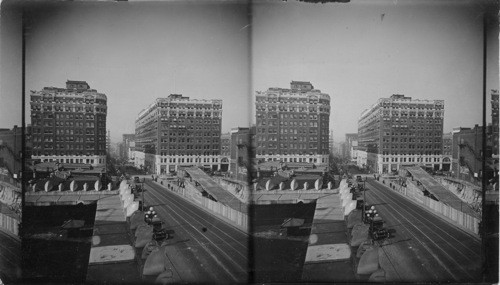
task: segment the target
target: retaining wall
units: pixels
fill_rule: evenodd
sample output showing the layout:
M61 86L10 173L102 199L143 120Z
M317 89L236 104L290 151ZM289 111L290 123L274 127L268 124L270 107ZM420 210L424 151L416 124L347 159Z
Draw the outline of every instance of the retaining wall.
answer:
M202 207L221 218L247 233L249 233L249 219L247 215L238 211L227 206L202 196L200 191L193 185L186 181L185 182L185 187L183 188L175 184L175 182L163 180L163 186L169 190L174 192L182 196L196 204Z
M18 237L19 231L19 227L21 211L21 194L19 189L14 186L5 182L1 181L0 184L0 228Z
M12 234L16 236L20 235L19 234L19 224L20 220L16 217L8 214L0 213L0 228L3 230L7 231Z
M451 220L459 226L475 234L479 234L479 224L480 220L465 213L459 210L453 208L439 201L434 200L429 197L424 196L422 191L412 182L407 180L407 187L404 187L398 184L393 180L389 180L383 179L386 186L399 193L405 196L431 210L439 215Z

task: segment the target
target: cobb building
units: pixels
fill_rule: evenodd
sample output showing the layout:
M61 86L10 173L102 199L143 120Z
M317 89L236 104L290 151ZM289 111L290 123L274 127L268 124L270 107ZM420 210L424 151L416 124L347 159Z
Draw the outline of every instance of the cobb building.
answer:
M30 98L32 130L32 158L36 160L66 163L79 163L90 164L95 167L106 167L106 133L107 99L106 95L98 92L90 87L85 81L76 81L68 80L65 88L45 87L40 91L31 91Z
M444 100L420 100L396 94L386 98L381 98L373 105L362 113L358 123L358 157L362 157L357 161L367 161L363 167L379 173L387 173L397 171L402 166L420 164L438 170L443 169L443 134Z
M256 156L257 160L272 161L313 163L317 165L328 165L329 137L330 96L314 88L310 82L292 81L290 89L278 88L270 88L266 91L256 93Z
M165 98L158 98L145 109L140 112L135 122L135 166L157 174L177 171L180 166L197 166L214 170L220 170L221 164L221 133L222 111L222 100L215 99L211 100L197 100L177 94L172 94Z

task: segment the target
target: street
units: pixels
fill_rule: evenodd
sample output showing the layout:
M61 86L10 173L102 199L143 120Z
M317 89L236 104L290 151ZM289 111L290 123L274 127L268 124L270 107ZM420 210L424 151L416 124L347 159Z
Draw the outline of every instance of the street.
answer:
M159 217L165 223L167 229L175 231L174 238L184 245L179 252L180 256L168 256L174 263L183 261L184 265L190 268L186 282L221 283L246 283L248 279L248 235L218 219L196 206L150 180L146 180L145 187L145 205L153 206Z
M388 275L395 279L389 281L402 282L475 282L481 281L481 244L479 239L449 223L404 197L372 179L368 179L367 184L366 198L369 205L374 205L385 222L385 226L389 229L395 230L394 237L386 241L382 247L384 259L387 261Z

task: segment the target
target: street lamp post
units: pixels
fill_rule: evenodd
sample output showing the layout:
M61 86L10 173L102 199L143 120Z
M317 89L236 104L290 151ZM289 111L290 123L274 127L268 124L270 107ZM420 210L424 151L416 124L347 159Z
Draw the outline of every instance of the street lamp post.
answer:
M142 194L142 207L141 207L142 209L140 210L144 211L144 205L145 201L144 192L145 188L144 190L144 182L145 178L142 178L141 188Z
M366 199L366 178L367 180L366 175L363 180L363 199L362 216L362 220L364 219L365 215L365 207L367 202Z

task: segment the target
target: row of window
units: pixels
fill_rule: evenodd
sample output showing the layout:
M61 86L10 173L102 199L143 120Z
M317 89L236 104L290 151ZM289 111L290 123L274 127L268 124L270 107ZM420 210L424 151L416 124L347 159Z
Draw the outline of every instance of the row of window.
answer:
M162 151L163 149L176 150L176 149L181 150L187 149L188 150L196 150L207 149L205 150L212 149L217 150L219 149L219 145L217 144L212 145L212 147L209 146L211 145L189 145L191 144L186 145L182 144L183 145L167 145L169 146L162 145L161 147Z
M279 124L281 126L286 126L305 127L318 127L318 122L316 121L310 121L309 123L306 121L280 121ZM261 120L263 121L257 121L257 126L263 126L267 125L272 126L276 126L278 125L278 121L273 120L267 121Z
M319 144L316 142L312 142L308 144L306 143L280 143L280 148L303 149L317 149ZM278 144L274 142L267 142L263 143L257 143L257 148L277 148ZM323 147L327 147L327 144L324 144Z
M390 158L384 157L386 158L382 158L382 162L426 162L440 162L440 158L434 157L436 158L426 157L425 158L419 157L395 157Z
M206 120L198 119L188 119L172 117L163 117L162 116L161 121L174 122L184 124L182 123L201 124L206 124L204 125L212 124L216 124L220 123L220 119L204 119Z
M101 164L105 162L105 159L85 159L83 158L79 159L75 158L65 159L59 158L61 159L48 159L43 161L57 161L63 163L83 163L92 164L97 163ZM67 152L63 152L59 151L57 155L64 156L70 155L87 156L91 156L96 155L95 153L89 152L83 153L85 152L71 153ZM52 152L35 152L34 151L33 156L43 156L41 155L47 156L56 155Z
M395 150L397 151L383 151L382 154L385 155L440 155L442 154L441 151L429 151L431 150L423 151L417 151L411 150L399 151Z
M92 107L76 107L68 106L64 107L54 106L55 107L51 106L44 105L43 107L40 105L32 105L31 108L32 111L36 111L53 112L85 112L89 113L91 112L102 113L106 113L106 108Z
M182 137L180 138L172 138L166 139L168 138L163 138L159 141L162 143L206 143L219 143L219 139L218 138L214 139L203 139L199 138L193 139L195 138L188 138Z
M197 110L205 110L218 109L222 108L221 104L220 103L216 104L202 104L204 105L191 103L189 104L184 103L166 102L161 102L157 105L162 108L180 109Z
M395 136L404 136L423 137L437 137L442 138L442 132L412 132L414 131L408 132L394 132L396 131L390 132L387 131L383 133L383 136L390 136L388 137Z
M177 113L169 112L171 113L163 112L161 114L161 119L162 121L166 120L170 117L189 118L194 118L192 117L200 118L202 117L209 118L213 117L216 118L220 117L221 113L219 112L206 112L200 113L202 112L190 113L191 112L186 113L182 113L182 112Z
M166 151L159 153L163 156L180 155L190 155L195 156L202 155L209 156L214 155L212 156L219 155L220 155L218 151L202 151L204 152L196 151L189 151L186 150L182 151Z
M284 112L313 112L315 113L319 111L322 112L329 112L329 108L317 107L305 107L285 106L281 106L277 107L272 105L257 105L256 107L256 111L269 112L277 112L275 111Z
M293 153L283 152L278 152L270 150L264 149L257 149L256 154L260 156L265 155L273 156L274 155L280 156L280 160L281 159L283 159L281 156L290 154L291 156L292 154ZM304 152L300 153L301 155L316 155L320 154L327 155L330 153L328 152L330 151L326 150L320 152L313 150L309 150L308 154ZM295 154L299 154L299 153L297 153Z
M398 149L398 148L402 149L406 148L411 149L441 149L441 144L433 144L435 145L429 144L423 145L419 145L407 144L409 145L403 144L399 145L395 144L391 145L387 144L383 144L383 148L386 149Z
M204 163L217 163L219 162L219 158L214 158L206 157L200 158L202 157L195 157L177 158L173 157L175 158L160 158L160 162L163 163L199 163L203 162Z
M85 149L87 150L91 150L95 149L95 144L88 144L84 145L76 144L50 144L47 143L43 144L34 144L33 146L33 150L39 149L43 149L47 150L52 149L60 149L77 150L81 150ZM96 148L98 149L105 149L105 147L101 145Z
M398 137L383 137L382 142L409 142L426 143L430 143L434 142L437 143L441 143L441 138L439 137L435 137L433 140L432 137L422 138L415 138L409 137L411 138L406 137L402 138Z

